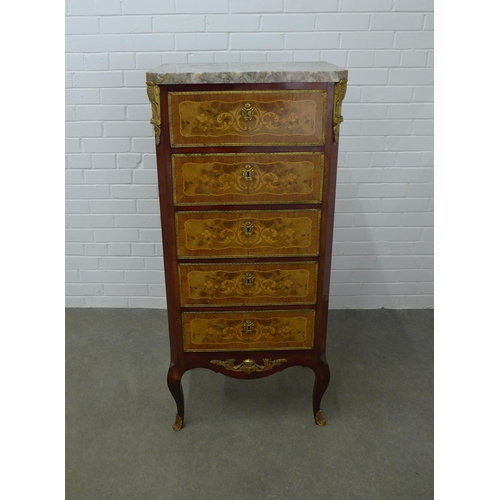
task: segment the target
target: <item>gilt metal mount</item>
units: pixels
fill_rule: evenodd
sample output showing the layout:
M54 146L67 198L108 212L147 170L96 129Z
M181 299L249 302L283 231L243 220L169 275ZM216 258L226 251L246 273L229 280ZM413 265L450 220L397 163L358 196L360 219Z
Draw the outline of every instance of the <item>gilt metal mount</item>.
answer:
M227 370L238 372L243 372L249 374L255 372L260 372L270 370L276 366L288 361L284 358L275 360L264 358L263 361L264 364L262 365L257 364L254 360L250 359L246 359L240 365L235 365L235 359L229 359L225 361L215 360L210 361L211 364L215 364L219 366L223 366Z
M326 421L323 416L321 410L319 410L315 415L315 420L316 424L320 426L324 426L326 425Z
M160 145L161 133L161 121L160 98L160 87L153 82L148 80L147 85L147 91L148 97L151 103L152 109L152 118L149 122L154 126L156 145Z
M334 142L338 144L339 138L340 125L343 121L342 110L342 102L346 94L347 84L347 79L342 79L337 83L335 84L334 91L334 101L333 124L333 130Z
M175 421L172 427L174 431L180 431L183 426L183 419L177 414L176 413Z
M254 108L251 103L245 103L242 108L241 111L242 116L244 121L250 121L254 118L255 112Z

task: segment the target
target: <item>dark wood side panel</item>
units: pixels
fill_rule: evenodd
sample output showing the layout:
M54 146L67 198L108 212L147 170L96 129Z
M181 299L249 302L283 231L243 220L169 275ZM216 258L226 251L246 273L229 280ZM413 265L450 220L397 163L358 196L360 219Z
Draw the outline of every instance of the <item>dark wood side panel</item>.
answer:
M320 358L325 364L326 332L327 328L329 297L329 289L331 269L331 262L335 199L337 171L337 161L338 145L333 142L333 119L326 131L325 157L327 160L325 163L325 177L323 197L323 204L321 226L320 253L316 326L315 339L316 337L315 350ZM333 101L334 83L328 83L328 98L327 117L333 117Z
M176 374L181 374L185 369L181 336L182 329L180 315L180 303L178 283L178 275L174 210L171 168L171 153L168 135L168 115L167 98L168 90L166 86L160 86L160 101L162 121L160 144L156 146L158 181L161 220L164 268L166 288L171 359L171 366L176 365Z

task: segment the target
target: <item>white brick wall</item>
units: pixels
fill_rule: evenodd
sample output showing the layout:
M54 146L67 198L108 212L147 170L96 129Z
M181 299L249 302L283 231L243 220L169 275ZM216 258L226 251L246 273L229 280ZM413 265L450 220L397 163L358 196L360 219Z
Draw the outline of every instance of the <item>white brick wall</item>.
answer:
M349 85L343 109L344 120L341 133L330 304L332 308L412 308L433 307L433 1L423 0L210 0L67 0L66 116L67 120L67 305L79 307L166 307L153 131L149 123L150 108L145 89L145 71L167 62L284 61L323 60L349 68Z

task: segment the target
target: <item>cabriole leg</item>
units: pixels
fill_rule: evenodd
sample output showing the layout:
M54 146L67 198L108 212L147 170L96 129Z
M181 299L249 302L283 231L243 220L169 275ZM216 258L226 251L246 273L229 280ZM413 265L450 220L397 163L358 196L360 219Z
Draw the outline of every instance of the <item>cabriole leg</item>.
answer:
M184 396L181 381L182 376L183 372L174 365L169 368L167 379L167 383L170 391L176 403L177 407L177 412L175 420L173 427L174 431L180 431L183 426L184 418Z
M328 386L330 379L330 370L328 364L321 359L320 362L313 368L316 377L313 392L313 411L316 424L323 427L327 422L323 417L320 407L322 398Z

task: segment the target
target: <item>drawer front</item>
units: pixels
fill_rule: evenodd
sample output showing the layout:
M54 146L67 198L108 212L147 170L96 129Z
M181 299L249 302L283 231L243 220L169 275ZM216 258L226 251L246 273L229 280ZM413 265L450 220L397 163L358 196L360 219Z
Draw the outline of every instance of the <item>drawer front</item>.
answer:
M178 256L182 258L201 258L255 256L317 256L319 251L319 237L320 209L315 210L249 211L236 211L220 212L214 211L176 212Z
M279 304L314 304L316 300L316 289L318 268L316 262L298 262L294 263L238 264L180 264L179 271L181 290L181 306L192 306L265 305L270 303Z
M242 145L323 145L325 141L326 91L320 90L311 90L291 91L282 90L278 91L242 91L168 92L170 137L172 147L213 146Z
M324 157L323 153L279 153L257 154L235 154L210 155L198 154L172 154L172 166L174 193L174 204L179 205L274 203L321 203Z
M182 312L182 320L185 351L265 350L290 349L311 349L313 345L314 319L316 313L312 310L300 310L296 311L248 311L204 313L192 312Z

